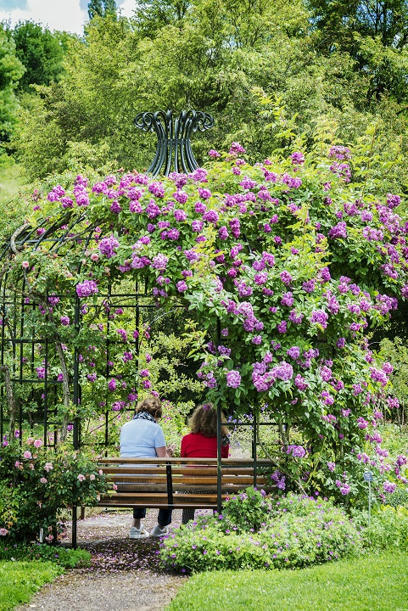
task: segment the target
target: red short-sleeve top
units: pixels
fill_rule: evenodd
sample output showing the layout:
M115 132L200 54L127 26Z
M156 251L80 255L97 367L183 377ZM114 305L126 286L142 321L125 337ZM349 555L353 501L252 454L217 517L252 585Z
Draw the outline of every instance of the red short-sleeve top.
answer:
M190 433L183 437L181 441L181 457L194 457L217 458L217 437L206 437L198 433ZM225 445L222 445L221 454L221 458L228 458L229 452L229 444Z

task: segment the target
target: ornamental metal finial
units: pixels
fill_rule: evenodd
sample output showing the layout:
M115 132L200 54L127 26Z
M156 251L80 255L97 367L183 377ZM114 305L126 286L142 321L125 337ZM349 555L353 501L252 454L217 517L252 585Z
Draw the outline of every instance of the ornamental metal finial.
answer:
M190 140L191 134L197 131L205 131L213 127L214 119L210 114L199 111L182 111L178 117L174 116L172 110L165 111L161 110L156 112L140 112L135 119L136 127L146 132L151 131L157 134L157 146L155 156L147 171L156 177L164 166L164 175L168 176L171 171L172 161L174 164L174 172L182 171L186 173L194 171L198 166L192 150Z

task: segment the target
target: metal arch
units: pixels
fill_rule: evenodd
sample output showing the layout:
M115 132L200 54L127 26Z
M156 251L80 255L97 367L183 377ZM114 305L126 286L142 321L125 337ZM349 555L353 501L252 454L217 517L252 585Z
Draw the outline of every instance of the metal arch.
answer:
M172 110L161 110L154 112L142 112L137 115L134 122L136 127L146 132L156 132L157 142L155 155L147 171L155 177L162 172L164 176L169 176L173 163L175 172L182 171L186 173L194 171L198 166L191 147L191 135L198 131L203 132L214 127L214 118L208 113L193 110L182 111L178 116L174 115Z

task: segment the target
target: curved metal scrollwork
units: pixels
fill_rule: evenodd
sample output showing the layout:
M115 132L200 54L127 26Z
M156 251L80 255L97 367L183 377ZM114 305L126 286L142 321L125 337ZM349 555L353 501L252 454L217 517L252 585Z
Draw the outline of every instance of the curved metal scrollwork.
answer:
M188 173L196 169L198 165L193 153L190 139L192 134L197 131L203 132L213 127L214 119L210 114L199 111L182 111L179 116L174 116L171 110L165 111L161 110L156 112L143 112L138 114L135 119L136 127L145 131L155 132L157 137L157 146L155 156L148 170L155 177L163 170L165 176L169 175L173 163L175 172L182 171Z

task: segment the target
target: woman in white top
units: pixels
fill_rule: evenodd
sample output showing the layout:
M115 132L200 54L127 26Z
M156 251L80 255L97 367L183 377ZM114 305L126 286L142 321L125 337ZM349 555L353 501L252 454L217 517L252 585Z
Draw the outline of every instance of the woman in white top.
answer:
M120 435L120 456L125 458L134 457L140 458L151 457L165 457L170 455L166 447L164 435L161 426L156 422L162 417L161 401L155 397L150 397L138 403L133 419L122 427ZM146 515L146 509L141 507L133 507L133 525L130 530L130 538L144 538L149 536L148 532L143 528L141 521ZM158 515L158 522L149 535L157 538L164 535L168 532L167 526L171 523L172 510L161 508Z

